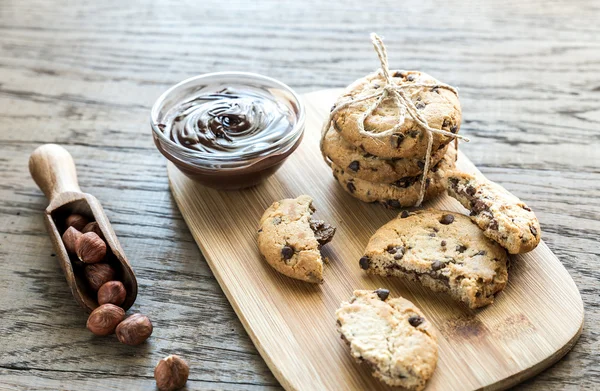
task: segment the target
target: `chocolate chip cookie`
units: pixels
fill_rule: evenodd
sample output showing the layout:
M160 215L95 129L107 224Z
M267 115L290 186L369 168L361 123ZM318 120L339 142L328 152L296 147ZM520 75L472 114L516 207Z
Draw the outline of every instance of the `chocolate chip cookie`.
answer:
M302 195L295 199L285 199L273 203L264 213L260 221L260 228L258 232L258 246L261 253L269 264L277 271L289 277L313 283L321 283L323 279L323 260L320 253L320 247L332 240L336 229L323 221L311 218L315 210L312 204L312 198L307 195Z
M376 102L376 98L356 103L335 113L333 120L334 128L349 142L356 147L362 148L370 154L383 158L421 158L426 155L427 143L426 132L407 113L404 118L403 124L396 133L382 138L376 138L361 134L359 128L359 122L364 121L364 129L370 132L379 133L384 132L394 127L400 121L398 104L391 98L385 99L371 115L364 119L364 115L368 108ZM441 83L432 77L424 73L416 71L391 71L392 81L398 85L407 83L416 85L403 90L424 117L431 128L443 130L454 133L458 133L461 123L461 110L458 97L452 90L436 87L420 87L418 83ZM358 80L349 86L336 102L336 106L351 99L356 99L376 93L385 85L385 78L377 71ZM453 138L441 135L433 134L433 151L437 151L441 146L450 142Z
M419 199L422 175L411 177L402 178L392 183L376 183L357 178L348 170L332 164L333 175L346 191L354 197L366 202L377 202L389 208L395 209L409 207L413 206ZM444 191L445 181L445 173L453 169L455 165L456 153L454 146L450 146L447 152L437 165L433 166L427 175L427 179L424 201L431 199L440 194Z
M342 136L336 131L330 130L325 137L323 144L323 151L335 165L347 171L357 178L372 182L391 183L407 177L412 177L417 176L423 172L425 161L425 157L417 158L404 158L382 159L368 153L360 148L355 147L351 144L344 140ZM443 144L440 149L432 153L431 164L432 166L438 163L446 153L448 146Z
M499 185L484 178L479 178L469 174L457 171L453 171L447 178L448 193L459 201L463 206L471 211L471 219L482 229L487 237L497 242L505 248L512 254L517 254L531 251L538 245L541 238L541 231L539 223L535 215L529 207L518 198Z
M505 249L485 236L479 227L467 216L453 212L429 209L410 213L404 211L395 219L381 227L371 238L359 263L360 267L369 273L387 276L399 276L414 280L435 291L448 292L454 299L462 301L472 308L478 308L492 303L495 295L505 287L508 277L507 271L508 257Z
M374 291L356 290L349 302L343 302L336 312L338 330L350 347L351 354L360 363L367 363L372 369L375 377L392 386L400 386L413 390L422 390L434 371L438 360L438 347L436 334L431 324L414 304L403 298L389 298L389 290L379 289Z

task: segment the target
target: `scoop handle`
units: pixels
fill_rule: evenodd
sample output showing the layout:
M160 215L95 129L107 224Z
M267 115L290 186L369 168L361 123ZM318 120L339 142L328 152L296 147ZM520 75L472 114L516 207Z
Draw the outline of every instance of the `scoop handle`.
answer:
M29 161L29 168L31 175L35 182L51 202L58 194L66 192L81 192L78 182L75 165L72 157L67 150L60 146L55 144L46 144L37 148L31 155Z

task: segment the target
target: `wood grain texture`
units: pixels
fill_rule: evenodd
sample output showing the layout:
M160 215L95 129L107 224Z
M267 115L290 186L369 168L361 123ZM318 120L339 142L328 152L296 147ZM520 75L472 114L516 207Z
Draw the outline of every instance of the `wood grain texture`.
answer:
M336 330L334 314L340 303L349 299L355 289L389 288L392 297L402 296L416 304L437 329L440 348L438 366L427 386L427 390L504 389L534 375L560 358L570 350L579 336L583 323L583 304L576 286L564 267L543 242L532 252L511 257L508 285L492 305L480 310L469 310L467 306L455 303L446 296L430 292L419 285L394 278L368 277L358 265L367 242L377 229L396 216L399 212L354 199L342 189L321 157L319 147L320 129L341 90L326 90L304 95L307 105L306 128L302 144L277 173L263 184L247 190L223 192L198 185L169 163L168 167L171 189L184 218L212 270L258 350L282 385L288 390L369 390L388 389L370 375L368 369L355 363ZM262 259L257 246L257 225L263 212L272 202L285 198L294 198L307 193L313 198L317 218L338 227L335 239L322 251L330 261L324 273L324 284L317 286L290 279L277 273ZM467 213L456 200L444 194L423 207ZM481 175L462 152L456 166L463 171ZM557 317L561 313L567 321Z
M254 71L277 78L301 92L346 85L378 67L367 34L375 30L386 39L392 67L423 70L459 88L465 122L460 130L474 140L462 149L484 173L529 203L541 220L544 240L571 273L582 295L587 313L582 336L572 351L556 365L520 386L525 390L594 389L600 381L600 296L600 253L596 242L600 234L600 160L598 130L600 119L600 9L597 2L585 0L404 1L267 1L245 2L152 0L132 1L1 0L0 9L0 289L0 383L25 389L49 387L85 390L122 381L123 388L153 389L150 379L155 362L170 352L184 355L193 367L191 389L270 389L278 384L253 346L210 271L179 214L167 187L166 162L153 146L148 125L149 109L156 98L172 84L200 73L228 70ZM138 277L140 292L132 310L148 313L156 325L148 350L123 346L111 339L95 339L85 328L85 315L69 293L42 220L47 200L29 177L26 160L38 145L50 142L64 144L75 159L82 190L99 198Z

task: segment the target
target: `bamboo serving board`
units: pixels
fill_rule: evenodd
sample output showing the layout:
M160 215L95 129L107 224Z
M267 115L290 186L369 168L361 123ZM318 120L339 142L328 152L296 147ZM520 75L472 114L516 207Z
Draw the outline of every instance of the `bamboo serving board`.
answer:
M543 242L533 252L512 257L508 285L491 306L474 311L449 299L446 295L433 293L416 284L399 279L367 276L358 266L358 261L371 235L381 226L396 216L398 212L354 199L339 186L321 157L318 145L321 126L339 90L327 90L304 95L307 111L306 132L302 144L275 175L259 186L241 191L217 191L198 185L183 175L169 162L168 170L172 192L187 224L218 281L255 345L275 376L287 390L391 390L372 377L368 368L353 361L348 348L337 333L334 313L341 302L349 299L354 289L389 288L392 297L404 296L420 307L438 331L440 349L438 366L426 390L504 389L516 384L548 367L568 352L579 337L583 323L583 304L577 288L565 268ZM277 273L260 256L256 243L258 222L265 209L275 200L301 195L310 194L317 209L315 216L339 228L333 240L322 252L330 261L325 270L325 282L319 286L294 280ZM461 212L466 212L458 202L446 195L424 206ZM461 152L457 165L464 171L480 173Z

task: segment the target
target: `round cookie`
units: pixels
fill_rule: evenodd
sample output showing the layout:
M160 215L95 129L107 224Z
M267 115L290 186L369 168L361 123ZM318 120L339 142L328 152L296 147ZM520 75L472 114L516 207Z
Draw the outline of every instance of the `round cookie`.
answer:
M424 168L425 156L418 158L404 158L382 159L356 147L344 140L342 136L334 130L330 130L323 141L323 151L331 160L337 166L343 168L357 178L372 182L392 183L406 177L416 176L422 173ZM443 144L440 149L434 152L431 159L431 165L437 164L446 153L448 146Z
M343 302L336 312L338 330L349 346L352 355L357 362L370 364L375 377L392 386L400 386L412 390L422 390L434 371L438 360L438 350L437 337L431 324L413 303L401 297L389 298L389 291L385 289L378 289L374 291L362 290L354 290L354 296L347 302Z
M364 202L378 202L386 207L395 209L414 206L417 202L419 198L421 187L421 181L422 175L403 178L391 184L370 182L353 176L349 171L332 164L333 174L337 181L341 184L345 191ZM432 167L427 176L427 183L424 197L424 201L431 199L442 193L445 189L445 173L453 169L455 165L456 155L456 151L452 145L446 154L436 166Z
M313 283L321 283L323 279L323 261L319 250L321 246L329 242L335 233L335 228L322 221L313 219L312 215L315 210L312 204L312 198L307 195L302 195L295 199L284 199L273 203L264 213L260 221L260 228L258 232L258 246L261 253L269 264L277 271L289 277Z
M427 147L427 138L424 130L406 113L404 121L398 132L388 136L380 138L360 134L358 124L362 116L375 101L377 97L368 100L352 104L334 114L332 123L346 140L356 147L360 147L370 154L383 158L405 158L425 156ZM405 94L414 104L426 120L431 128L443 130L454 133L459 132L461 121L461 109L457 95L452 91L444 88L415 86L404 89ZM389 98L381 102L379 106L364 122L365 130L370 132L379 133L389 130L396 125L399 119L399 107L393 99ZM385 80L380 73L376 72L368 75L351 84L338 99L335 106L347 101L376 93L385 85ZM416 71L391 71L392 81L397 84L411 84L423 83L433 84L441 82L426 74ZM433 133L433 151L450 142L453 138Z
M492 303L495 295L505 287L508 277L508 256L505 249L485 236L483 232L468 216L453 212L429 209L410 213L405 211L396 218L383 226L372 236L359 263L360 267L369 273L387 276L399 276L414 280L433 290L448 293L455 299L464 302L471 308L478 308Z

